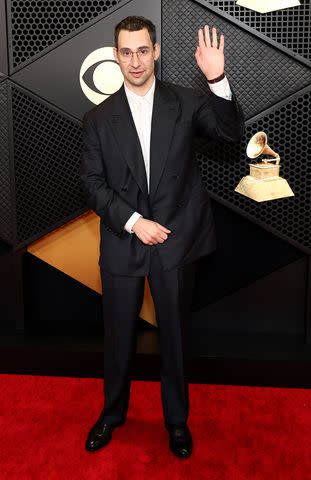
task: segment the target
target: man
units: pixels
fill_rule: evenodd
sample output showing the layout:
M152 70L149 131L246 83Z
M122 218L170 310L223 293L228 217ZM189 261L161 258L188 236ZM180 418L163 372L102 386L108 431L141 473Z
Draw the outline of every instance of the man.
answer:
M209 197L203 185L193 151L193 139L195 135L227 141L237 141L243 133L243 115L224 74L224 36L220 36L219 45L216 29L212 29L211 39L208 25L198 31L198 46L194 56L212 91L211 98L186 88L164 83L154 77L155 62L160 57L160 46L156 41L155 27L150 21L141 17L127 17L115 27L115 57L124 76L124 86L84 116L84 147L82 155L81 180L88 204L100 217L101 248L99 261L103 288L103 310L105 331L104 348L104 408L88 435L85 446L88 451L95 451L111 441L113 429L126 421L130 392L130 367L134 353L135 328L143 299L145 275L147 276L154 302L160 338L161 362L161 388L164 422L169 434L169 445L173 453L180 458L186 458L192 453L192 438L187 422L189 410L188 384L185 378L189 359L189 347L187 338L196 259L210 253L215 247L214 227Z

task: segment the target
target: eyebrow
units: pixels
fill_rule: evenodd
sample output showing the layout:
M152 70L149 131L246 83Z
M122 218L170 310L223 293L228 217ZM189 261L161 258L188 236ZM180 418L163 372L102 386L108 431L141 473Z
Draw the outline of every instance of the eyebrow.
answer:
M149 48L149 46L148 45L145 45L137 47L137 49L145 48ZM132 50L128 47L124 47L120 48L120 50L125 49Z

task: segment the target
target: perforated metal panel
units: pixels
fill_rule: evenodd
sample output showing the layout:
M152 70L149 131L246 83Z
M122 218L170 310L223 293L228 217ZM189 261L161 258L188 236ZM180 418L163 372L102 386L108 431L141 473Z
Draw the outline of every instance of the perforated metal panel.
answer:
M12 94L15 161L17 242L19 246L36 238L56 226L63 223L69 218L78 214L85 209L85 200L80 189L79 173L80 157L82 142L82 129L79 123L58 112L14 86Z
M234 145L215 143L210 144L208 154L197 153L197 158L201 171L203 180L208 190L218 198L230 203L268 227L273 229L302 247L311 250L311 146L307 139L311 128L310 116L311 112L311 88L302 95L296 95L291 101L277 108L273 108L259 119L247 125L243 140L240 144ZM281 155L281 171L280 175L287 179L296 196L263 203L257 203L233 191L241 178L249 174L249 160L245 152L247 143L253 134L260 130L264 130L268 135L268 144Z
M55 0L44 1L34 0L10 0L8 4L11 20L11 30L12 56L13 68L19 65L72 32L89 21L102 14L119 4L122 0Z
M12 207L12 193L10 169L9 140L8 107L9 108L8 82L4 81L0 83L0 113L1 111L0 120L0 238L10 244L13 242Z
M53 0L49 2L34 0L7 0L10 71L9 84L12 90L12 119L3 114L0 121L13 132L12 141L12 153L9 164L4 163L10 158L2 154L0 178L1 195L0 200L0 238L6 239L17 248L24 246L75 217L87 209L85 198L80 189L80 159L82 143L82 123L65 113L67 104L60 103L60 110L54 96L50 98L45 91L63 89L77 103L82 103L84 113L86 104L78 82L78 72L82 61L79 55L70 55L71 51L79 50L80 41L87 43L90 35L90 45L101 45L103 40L102 31L109 25L109 39L113 38L113 25L131 13L135 4L136 12L154 19L160 28L160 1L128 0ZM55 82L48 76L43 81L40 68L26 87L15 75L30 70L42 60L40 53L44 52L48 60L46 70L59 70L62 79L64 57L75 67L69 83ZM59 55L57 63L49 62L54 49L58 52L69 44L66 56ZM46 89L34 95L36 81L43 83ZM4 150L8 143L4 141L0 147ZM64 44L61 48L59 40L64 38ZM84 32L87 21L90 30ZM81 36L76 43L75 33ZM7 190L10 184L16 191ZM89 54L90 50L88 46L85 50Z
M208 145L207 153L198 153L197 158L201 171L203 180L209 192L217 199L224 202L264 226L301 247L306 251L311 251L311 159L310 145L307 139L310 137L310 69L237 26L197 3L184 0L163 0L163 79L199 89L209 94L209 88L204 77L198 69L193 55L197 44L197 28L205 24L214 25L226 35L226 68L229 80L249 120L244 138L240 144L230 145L212 143ZM248 160L245 152L248 139L259 130L265 130L272 148L280 153L282 161L281 173L289 182L296 196L289 198L259 204L233 191L242 177L249 174Z
M310 43L311 23L311 15L310 0L302 0L299 7L286 9L265 14L261 14L237 5L235 0L202 0L203 3L210 4L231 15L236 19L253 28L269 38L281 44L287 48L292 50L306 59L311 60L311 47Z
M205 78L196 65L194 54L197 44L197 29L204 24L214 25L225 34L226 70L230 81L242 105L246 118L250 118L265 110L276 103L310 84L310 72L309 68L259 39L248 32L231 23L195 2L187 0L163 0L162 65L163 79L175 83L199 89L209 94L209 88Z

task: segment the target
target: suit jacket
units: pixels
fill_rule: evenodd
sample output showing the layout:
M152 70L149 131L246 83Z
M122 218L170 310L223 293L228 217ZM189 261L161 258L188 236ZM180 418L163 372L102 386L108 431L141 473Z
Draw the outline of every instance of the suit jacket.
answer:
M163 82L157 79L155 89L151 131L150 160L150 191L148 195L145 167L139 140L123 86L106 100L85 114L83 119L84 141L81 163L81 183L88 204L100 217L100 267L114 274L134 276L145 276L149 273L150 248L157 248L165 271L194 261L215 249L215 232L209 196L203 184L193 149L193 141L195 135L232 142L240 139L244 130L243 113L233 92L233 100L229 101L215 95L207 96L190 89ZM129 234L123 227L135 210L146 218L156 221L171 230L163 244L145 245L135 234Z

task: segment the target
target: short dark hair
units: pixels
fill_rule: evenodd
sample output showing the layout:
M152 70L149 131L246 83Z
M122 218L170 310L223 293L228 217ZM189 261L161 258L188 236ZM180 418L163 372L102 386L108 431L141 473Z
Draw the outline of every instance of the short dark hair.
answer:
M116 25L114 33L115 39L115 47L118 48L118 37L121 30L134 31L138 31L144 28L148 30L153 46L156 42L156 28L154 24L149 20L141 16L129 16L122 20Z

